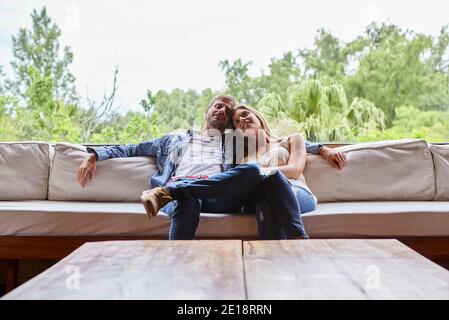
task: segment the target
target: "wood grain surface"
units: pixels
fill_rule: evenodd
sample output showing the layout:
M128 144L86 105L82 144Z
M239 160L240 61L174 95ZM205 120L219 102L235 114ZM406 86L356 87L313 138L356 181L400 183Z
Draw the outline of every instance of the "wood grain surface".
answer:
M212 299L419 299L449 299L449 271L432 262L396 240L350 239L327 239L320 240L245 241L235 240L213 240L177 241L155 240L113 241L86 243L71 254L41 274L7 294L2 299L193 299L197 300Z
M248 299L449 299L449 272L441 267L420 255L396 240L299 240L277 241L252 241L244 243L244 263L247 294Z
M49 269L3 297L3 299L245 299L242 259L242 248L241 241L171 241L151 240L149 241L116 241L87 243Z

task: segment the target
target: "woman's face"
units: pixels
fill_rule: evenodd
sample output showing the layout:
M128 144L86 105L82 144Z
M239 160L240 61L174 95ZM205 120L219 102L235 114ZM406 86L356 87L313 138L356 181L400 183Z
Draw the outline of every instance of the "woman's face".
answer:
M244 132L248 130L249 129L258 130L256 129L261 129L262 127L261 123L255 114L244 108L240 108L242 109L237 109L234 113L232 119L235 129L240 129Z

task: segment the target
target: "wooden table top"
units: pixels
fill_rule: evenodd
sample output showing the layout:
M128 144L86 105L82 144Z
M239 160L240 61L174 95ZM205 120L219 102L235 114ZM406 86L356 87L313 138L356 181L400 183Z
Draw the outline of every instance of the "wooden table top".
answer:
M187 299L245 299L243 275L242 248L241 241L181 241L152 240L148 241L111 241L86 243L55 265L3 297L5 299Z
M1 298L3 299L210 299L413 299L449 299L449 271L430 261L396 240L365 240L331 239L324 240L245 241L231 240L169 241L165 240L113 241L87 243L41 274Z
M253 241L244 243L244 256L246 277L247 299L253 299L414 299L449 299L449 271L443 268L417 253L397 240L355 240L333 239L331 240L309 240L298 243L294 241Z

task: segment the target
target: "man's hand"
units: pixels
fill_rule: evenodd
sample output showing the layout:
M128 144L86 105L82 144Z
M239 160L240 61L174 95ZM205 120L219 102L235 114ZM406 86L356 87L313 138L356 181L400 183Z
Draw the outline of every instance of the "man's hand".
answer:
M332 150L332 149L327 147L323 147L320 151L320 155L326 160L334 167L340 169L344 166L347 160L346 154Z
M88 177L91 181L94 177L95 172L96 168L97 155L94 153L90 153L83 161L81 164L79 169L77 173L77 177L78 181L83 188L85 187L85 182Z

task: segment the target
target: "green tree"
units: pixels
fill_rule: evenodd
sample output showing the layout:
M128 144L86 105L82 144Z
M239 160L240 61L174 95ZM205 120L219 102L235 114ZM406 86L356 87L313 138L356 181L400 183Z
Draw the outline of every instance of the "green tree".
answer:
M149 115L149 119L157 118L159 128L163 132L168 132L176 130L181 130L192 129L200 130L204 124L204 116L209 102L216 93L210 89L205 89L200 93L193 90L186 90L176 89L170 92L160 90L155 94L147 92L147 97L141 101L141 105L145 111L150 110Z
M377 130L382 131L384 127L384 113L372 103L362 98L355 98L349 106L344 87L338 84L326 85L317 80L305 80L289 88L288 100L284 101L278 96L272 94L263 98L256 107L269 117L271 121L281 118L281 119L290 118L297 123L288 123L284 120L276 123L275 126L286 125L293 130L301 132L311 141L353 141L358 135L363 134L368 130ZM283 134L290 134L294 132L287 132L283 129Z
M140 104L144 110L145 113L149 115L151 114L155 105L156 101L156 100L151 90L147 90L146 96L145 98L141 100Z
M219 65L224 72L225 76L226 91L236 99L243 103L254 103L253 94L252 82L250 77L248 74L249 69L252 64L252 61L244 62L240 59L238 59L232 62L228 60L219 61Z
M359 135L355 141L365 142L366 141L393 140L408 138L412 138L425 139L430 142L447 142L449 135L449 111L430 110L428 111L419 109L412 106L402 106L396 109L396 118L393 122L393 126L381 132L381 131L373 129L364 131L364 133Z
M226 85L225 92L231 95L240 102L252 105L256 105L263 97L272 94L278 95L281 99L286 100L288 95L287 91L289 87L301 79L301 72L299 64L297 60L298 57L290 51L284 53L280 58L272 58L267 71L261 70L261 74L253 78L248 75L249 69L252 64L251 61L245 63L240 58L231 63L227 60L220 61L219 64L225 74L225 83Z
M17 127L13 117L12 118L11 110L10 106L12 102L10 96L6 94L4 87L4 74L0 65L0 125L0 141L11 141L16 140L17 131L16 129Z
M304 75L309 78L324 80L325 79L329 79L333 81L340 81L345 74L345 66L347 62L348 51L343 42L331 34L328 30L320 29L314 41L314 47L310 49L306 48L299 50L299 56L302 58L304 67Z
M87 107L79 109L76 120L80 125L82 129L81 134L81 142L89 142L93 133L97 133L97 140L98 138L97 128L103 120L106 120L114 114L114 102L118 87L117 80L118 82L118 72L119 74L118 66L115 67L111 89L109 90L105 90L101 100L97 100L90 98L88 90L86 94ZM112 141L108 140L108 144ZM107 137L109 140L109 135Z
M395 108L404 105L412 105L422 109L447 109L449 98L447 76L444 72L443 55L447 52L448 44L446 40L447 32L443 29L439 39L434 39L430 36L402 30L398 26L373 24L368 27L366 34L352 43L365 52L359 60L359 66L355 74L345 79L345 87L351 96L360 96L372 101L386 113L387 123L390 127L395 117ZM363 47L360 43L364 43Z
M326 30L319 30L312 48L300 49L299 54L304 71L303 76L308 79L319 79L323 84L342 83L350 100L361 97L371 101L385 112L387 126L391 126L395 118L395 109L403 104L412 105L424 110L436 109L441 110L447 110L449 103L448 51L449 45L448 26L443 27L437 38L407 30L403 30L394 24L379 24L371 23L364 33L351 42L345 43Z
M25 140L66 141L79 142L81 129L75 120L78 110L76 93L74 83L75 79L68 68L73 59L73 55L67 46L60 52L59 38L61 34L59 28L51 20L45 8L39 11L33 9L32 18L32 30L21 28L18 35L12 37L12 43L13 59L11 63L15 78L6 80L6 87L7 95L3 94L2 103L9 119L2 121L12 129L9 136L13 139Z
M30 138L56 142L61 140L79 142L81 130L76 120L78 109L76 104L67 104L53 97L54 87L54 79L50 76L45 76L41 74L31 65L28 71L31 81L27 91L25 93L25 97L28 102L28 106L24 107L16 106L15 110L18 118L23 123L22 128L22 135L24 139Z
M32 21L32 29L21 28L17 36L12 36L12 41L13 61L11 62L12 68L15 74L15 79L8 81L9 89L28 103L27 96L27 91L32 84L33 76L29 70L35 70L45 78L51 78L53 82L53 89L51 93L52 97L67 104L73 103L78 100L75 88L75 78L68 68L73 60L73 54L68 46L64 47L61 51L59 40L61 35L61 31L48 15L45 6L40 11L34 10L31 15Z
M286 101L288 96L288 89L294 84L301 80L301 70L297 57L290 51L283 53L282 58L272 58L268 68L268 72L266 73L262 72L260 76L253 79L253 90L254 96L251 102L253 104L257 104L260 99L270 94L278 95L281 100Z
M0 94L4 94L4 83L5 75L3 71L3 68L0 64Z

